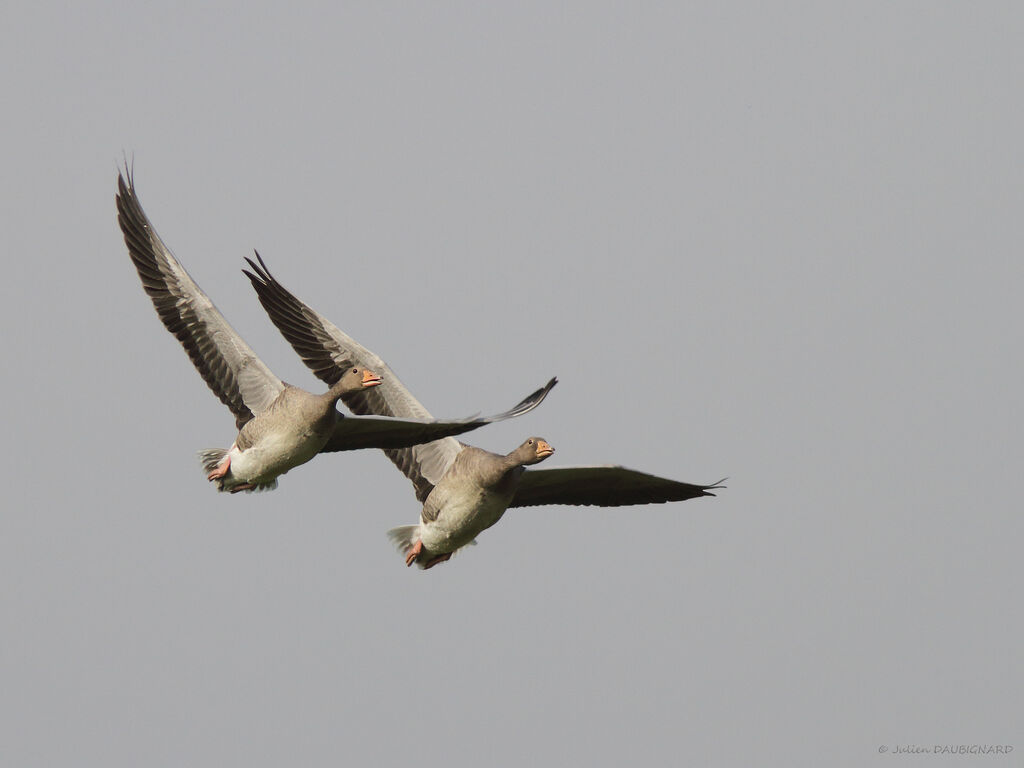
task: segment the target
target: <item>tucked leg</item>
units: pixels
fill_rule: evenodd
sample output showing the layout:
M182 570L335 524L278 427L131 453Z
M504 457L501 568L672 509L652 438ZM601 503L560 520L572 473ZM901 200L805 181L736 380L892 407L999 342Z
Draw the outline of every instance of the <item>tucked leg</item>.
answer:
M453 553L449 552L444 554L439 555L429 560L424 566L424 570L429 569L438 564L446 561L451 558Z
M411 548L407 551L405 560L407 567L412 565L418 556L422 551L422 540L418 538Z

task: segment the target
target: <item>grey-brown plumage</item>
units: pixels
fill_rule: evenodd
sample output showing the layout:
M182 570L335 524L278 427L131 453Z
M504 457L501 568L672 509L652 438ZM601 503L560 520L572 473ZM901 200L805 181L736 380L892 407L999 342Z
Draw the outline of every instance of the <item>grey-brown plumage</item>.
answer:
M476 535L498 521L508 507L557 504L615 506L661 503L715 495L709 492L721 485L698 485L680 482L613 465L534 469L525 468L546 459L554 450L544 439L533 437L505 457L448 438L405 450L387 451L388 456L413 483L417 499L423 504L419 524L394 528L388 534L410 564L414 562L426 569L449 558L454 551L472 542ZM342 398L356 412L427 416L427 411L378 357L277 283L257 254L258 263L249 261L253 271L247 273L271 319L309 367L324 381L330 382L340 365L361 364L386 372L384 385L372 391Z
M381 379L368 369L353 367L324 394L314 394L288 384L265 410L258 413L241 427L232 447L226 451L205 451L202 455L209 479L217 481L218 489L234 492L275 487L277 477L313 458L334 434L340 418L335 405L344 394L378 385Z
M600 466L535 469L526 468L544 460L555 452L544 438L530 437L513 452L504 456L469 446L464 447L441 480L429 493L423 505L418 525L396 527L389 532L389 537L406 558L407 566L415 563L422 568L429 568L450 558L453 553L475 541L476 536L499 521L509 507L554 504L616 506L669 502L714 495L710 491L720 485L702 486L679 482L615 466Z
M133 264L165 327L178 338L210 389L234 413L238 434L232 448L201 451L202 463L220 490L247 491L275 487L277 477L321 452L368 448L399 449L469 431L495 420L509 417L534 407L547 393L539 390L507 413L486 419L474 417L440 421L425 414L393 419L387 415L344 417L335 408L337 401L380 385L383 379L363 364L344 365L333 373L327 393L316 395L284 383L258 358L162 242L139 203L131 176L119 173L116 200L118 219Z
M377 385L378 377L367 369L353 367L324 394L314 394L287 384L278 397L262 412L244 424L237 436L235 444L242 451L259 444L275 433L281 433L291 429L313 435L319 444L325 444L333 434L338 418L336 403L343 395Z

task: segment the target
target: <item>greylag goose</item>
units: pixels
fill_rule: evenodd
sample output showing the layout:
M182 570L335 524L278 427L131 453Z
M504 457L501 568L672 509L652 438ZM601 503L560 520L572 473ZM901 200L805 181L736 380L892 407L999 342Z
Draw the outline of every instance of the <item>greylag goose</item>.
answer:
M387 384L381 375L363 364L346 366L333 375L326 394L314 394L283 382L260 360L178 262L159 237L140 204L130 175L119 174L116 200L118 219L129 254L163 324L177 337L209 387L235 416L238 434L231 448L200 451L200 458L209 478L219 490L233 492L275 488L279 476L311 459L318 453L368 448L399 449L461 433L529 411L543 400L551 386L538 390L510 410L494 416L438 421L428 415L407 417L373 416L345 417L336 408L337 401Z
M533 436L505 457L447 438L405 449L389 450L385 453L414 485L417 500L423 504L419 524L394 528L388 534L410 566L415 562L424 570L450 558L455 551L474 542L476 535L498 522L507 508L550 504L616 506L661 503L715 495L709 491L723 487L719 484L697 485L663 478L615 465L582 466L526 470L554 454L554 448L544 439ZM377 357L283 287L271 274L257 253L258 264L248 259L252 271L245 271L275 325L318 377L330 384L342 369L352 366L368 366L384 372L384 384L368 392L341 395L353 412L428 417L428 412Z

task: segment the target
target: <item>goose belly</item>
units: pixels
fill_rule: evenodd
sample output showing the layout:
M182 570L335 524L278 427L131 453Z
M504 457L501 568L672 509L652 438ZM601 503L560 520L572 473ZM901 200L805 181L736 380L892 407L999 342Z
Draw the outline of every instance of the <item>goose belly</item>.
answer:
M244 451L232 450L230 472L238 480L244 482L267 482L312 459L324 445L325 440L309 434L288 434L263 437L255 444Z
M422 526L421 538L425 547L432 552L439 553L451 552L472 542L478 534L498 522L506 510L510 501L509 495L485 491L475 493L447 495L444 499L436 519Z

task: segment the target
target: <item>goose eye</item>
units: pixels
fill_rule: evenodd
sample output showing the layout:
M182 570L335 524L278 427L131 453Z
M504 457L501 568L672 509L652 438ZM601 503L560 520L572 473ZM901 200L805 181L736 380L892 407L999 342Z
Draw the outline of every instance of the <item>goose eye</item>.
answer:
M531 439L527 441L529 445L533 445L535 440Z

